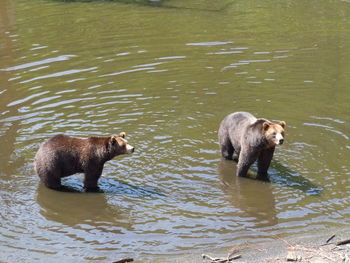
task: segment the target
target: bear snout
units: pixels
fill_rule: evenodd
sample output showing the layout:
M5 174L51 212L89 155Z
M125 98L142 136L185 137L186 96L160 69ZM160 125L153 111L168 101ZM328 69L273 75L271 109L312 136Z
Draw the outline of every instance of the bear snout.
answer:
M284 138L282 134L278 133L277 133L275 137L276 143L278 145L282 145L284 141Z
M126 149L128 154L130 154L134 152L135 148L133 146L129 145L127 145Z

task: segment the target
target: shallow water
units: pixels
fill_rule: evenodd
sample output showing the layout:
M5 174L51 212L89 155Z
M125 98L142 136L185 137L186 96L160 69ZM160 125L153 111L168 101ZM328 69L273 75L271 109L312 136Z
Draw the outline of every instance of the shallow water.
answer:
M0 141L2 148L0 158L0 262L43 262L110 262L122 257L132 257L145 261L155 260L159 255L198 253L210 249L263 240L346 226L350 223L349 111L350 81L350 3L346 1L255 1L192 1L172 0L160 2L158 7L141 4L123 4L110 2L70 3L51 1L1 0L0 6ZM32 161L41 142L53 135L60 133L84 137L116 134L125 130L129 141L137 149L133 155L118 157L106 164L99 186L105 193L82 193L82 175L70 177L63 183L78 192L55 192L41 185L33 170ZM286 143L277 149L270 171L271 183L235 177L235 163L221 160L217 142L217 129L224 116L239 109L274 121L283 120L287 122Z

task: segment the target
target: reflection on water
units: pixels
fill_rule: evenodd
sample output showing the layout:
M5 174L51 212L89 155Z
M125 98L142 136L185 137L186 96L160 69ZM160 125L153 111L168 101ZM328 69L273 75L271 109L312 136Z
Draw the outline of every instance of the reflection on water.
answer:
M54 221L70 226L82 224L93 224L96 222L101 222L113 224L117 221L123 221L123 216L116 206L108 205L105 194L96 193L64 192L53 191L46 188L43 184L39 184L38 191L37 190L36 200L40 207L40 214L44 216L47 220Z
M50 256L50 262L112 262L123 256L153 262L157 255L197 253L220 246L229 247L235 244L269 239L275 236L293 235L348 225L350 216L348 194L350 190L349 143L349 119L350 19L350 5L340 1L243 1L173 0L156 2L162 8L141 4L128 4L108 1L82 2L3 0L0 5L0 141L2 148L0 156L0 261L15 262L27 257L32 262L43 262ZM40 143L58 133L84 137L117 134L124 130L138 150L131 156L116 158L106 164L100 182L102 193L83 193L81 175L66 178L63 183L72 191L58 192L43 188L34 172L32 162ZM234 111L249 111L256 116L276 120L286 120L288 124L285 146L277 148L269 171L271 183L235 177L236 163L221 160L217 140L217 131L221 118Z
M246 214L245 216L253 219L256 223L256 227L275 226L278 222L277 213L275 205L275 198L273 192L273 188L270 183L257 180L252 180L248 178L241 178L234 176L236 167L235 162L224 160L219 163L219 170L223 184L222 188L225 193L230 196L229 199L233 206L238 208Z

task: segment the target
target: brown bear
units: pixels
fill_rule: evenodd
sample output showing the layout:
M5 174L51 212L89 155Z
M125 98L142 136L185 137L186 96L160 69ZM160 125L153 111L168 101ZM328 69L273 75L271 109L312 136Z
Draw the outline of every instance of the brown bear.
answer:
M112 159L117 155L134 153L134 149L125 139L126 134L123 132L117 136L103 137L90 137L85 139L68 136L63 134L54 136L43 143L36 154L34 164L34 168L43 183L49 188L58 190L62 187L60 178L69 176L78 173L85 173L84 188L88 191L94 191L98 190L97 183L103 169L104 163Z
M257 179L268 180L267 173L276 145L281 145L284 141L284 129L287 124L283 121L278 123L274 123L262 118L258 119L248 112L236 112L225 117L221 124L218 132L221 151L221 153L224 158L232 160L234 152L238 157L237 176L244 177L246 176L249 168L257 159L258 162L258 170Z

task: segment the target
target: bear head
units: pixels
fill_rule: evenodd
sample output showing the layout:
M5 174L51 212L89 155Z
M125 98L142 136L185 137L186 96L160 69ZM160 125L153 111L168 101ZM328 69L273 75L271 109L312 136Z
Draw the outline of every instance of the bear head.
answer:
M267 141L269 146L272 147L278 145L282 145L284 141L284 129L286 125L287 124L283 121L282 121L278 123L273 123L266 121L263 124L264 135Z
M130 154L134 152L134 147L128 144L128 141L124 138L126 137L126 133L125 132L121 132L118 136L112 136L108 138L107 147L108 150L111 156L115 156L123 154Z

